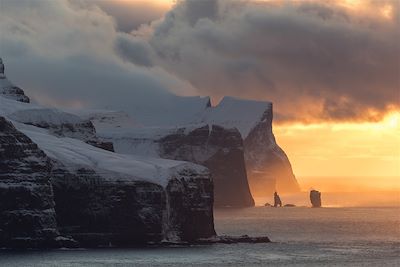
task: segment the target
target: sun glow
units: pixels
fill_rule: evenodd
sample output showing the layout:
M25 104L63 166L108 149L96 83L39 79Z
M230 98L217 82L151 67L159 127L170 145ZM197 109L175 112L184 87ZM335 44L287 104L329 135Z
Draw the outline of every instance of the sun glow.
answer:
M323 123L306 125L302 124L278 125L273 128L278 142L287 153L292 163L295 174L301 176L400 176L400 111L388 113L383 120L378 122L358 123Z

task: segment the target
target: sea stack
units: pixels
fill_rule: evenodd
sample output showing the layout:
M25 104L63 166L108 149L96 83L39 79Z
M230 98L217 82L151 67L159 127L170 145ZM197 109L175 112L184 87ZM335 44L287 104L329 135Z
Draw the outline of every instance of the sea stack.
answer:
M321 207L321 192L320 192L316 190L311 190L310 193L310 200L313 208L316 208Z

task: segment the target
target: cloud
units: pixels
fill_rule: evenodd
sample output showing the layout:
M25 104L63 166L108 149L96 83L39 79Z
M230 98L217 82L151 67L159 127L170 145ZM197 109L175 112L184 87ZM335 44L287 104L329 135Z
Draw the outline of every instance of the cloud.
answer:
M97 6L109 15L113 17L116 23L116 27L118 31L127 32L127 33L138 28L143 24L147 24L162 17L172 6L172 1L162 1L140 0L121 1L121 0L108 1L90 0L69 0L75 4L79 4L85 7L92 6Z
M364 120L379 120L388 110L400 108L399 83L399 61L400 50L399 7L396 1L373 1L351 2L342 0L270 1L181 0L163 17L166 7L158 9L147 1L122 1L66 0L54 1L0 0L0 52L5 62L7 75L37 101L66 106L108 107L133 112L155 106L172 105L177 95L211 95L215 104L224 95L273 101L277 121Z
M27 94L35 100L43 104L62 106L81 106L97 108L109 108L127 111L133 113L138 110L159 106L170 105L176 97L170 90L195 94L194 88L159 67L152 65L145 54L148 44L139 39L116 30L114 19L97 6L75 1L55 1L51 0L31 1L21 1L2 0L0 14L0 49L6 68L6 74L14 83L23 88Z
M153 23L151 34L147 36L156 56L153 60L173 74L190 82L201 94L214 96L214 101L225 95L233 95L248 98L272 100L279 114L277 118L281 120L300 120L304 121L325 120L377 120L390 109L399 107L399 76L400 34L398 1L364 1L359 6L347 4L343 1L273 1L269 2L253 1L228 1L218 0L196 1L188 0L180 3L161 20Z

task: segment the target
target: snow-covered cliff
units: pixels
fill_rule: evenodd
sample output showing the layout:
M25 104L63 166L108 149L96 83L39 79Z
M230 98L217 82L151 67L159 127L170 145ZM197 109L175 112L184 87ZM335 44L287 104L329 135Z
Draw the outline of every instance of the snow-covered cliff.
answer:
M299 192L300 188L294 175L292 169L290 162L286 154L279 146L276 142L272 129L273 112L272 103L263 101L246 100L229 97L224 97L217 106L208 108L198 121L200 122L219 125L238 129L244 141L244 146L246 166L249 182L254 196L263 196L270 195L276 190L282 193L288 193Z
M119 112L93 111L93 114L86 115L94 124L100 136L114 144L116 151L120 153L142 155L165 158L185 160L205 165L209 168L214 175L216 204L223 206L245 206L252 205L247 193L249 185L254 196L268 196L276 190L283 193L298 192L299 187L286 154L276 143L272 128L273 111L271 102L246 100L225 96L217 106L206 105L188 121L186 116L179 119L179 115L174 115L177 124L165 124L161 122L157 125L152 124L144 125L139 114L131 119L127 114ZM208 137L218 125L220 138L216 139L211 145ZM173 152L166 151L164 141L175 138ZM232 166L247 170L247 172L235 171L236 175L229 173ZM231 154L225 152L237 149L238 157L232 162ZM169 116L168 112L161 114L154 112L153 116L164 118ZM223 189L228 184L233 187L232 191ZM230 196L230 192L239 192L234 198ZM203 132L199 129L205 129L203 138L198 133ZM219 151L226 151L218 154L218 161L214 156ZM209 163L215 160L220 163L217 165ZM223 141L236 139L235 143ZM220 171L226 167L225 173ZM186 114L183 109L181 114ZM157 121L153 118L152 123Z
M166 241L192 241L201 238L209 238L215 235L213 219L213 184L208 168L187 162L140 156L117 154L91 141L100 141L91 122L75 115L55 109L50 109L26 102L7 94L0 94L0 247L34 247L57 246L71 240L60 238L58 233L72 237L82 246L126 246Z

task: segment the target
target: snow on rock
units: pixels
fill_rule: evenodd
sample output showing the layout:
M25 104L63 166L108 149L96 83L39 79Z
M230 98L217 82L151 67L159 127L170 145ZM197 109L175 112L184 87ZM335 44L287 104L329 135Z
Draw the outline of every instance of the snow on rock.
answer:
M64 112L56 109L45 108L30 109L20 110L10 114L9 117L13 120L26 124L34 125L40 127L45 128L49 128L53 125L70 124L74 124L81 123L83 120L79 117L75 115Z
M216 125L200 124L192 124L181 127L177 126L167 127L147 127L137 126L131 123L126 124L127 120L124 115L120 118L114 115L111 119L104 120L104 115L97 116L92 114L91 118L100 136L108 141L112 141L116 152L126 154L157 157L166 159L181 160L187 161L203 165L210 169L214 182L214 203L216 207L229 206L242 207L254 205L254 201L251 195L247 179L243 148L243 141L240 134L237 129L228 129ZM121 127L114 127L117 125Z
M201 123L205 123L219 125L228 128L237 128L244 139L248 136L252 129L256 127L259 122L262 121L264 113L268 110L272 110L272 103L270 102L249 100L240 99L232 97L224 97L217 106L207 108L198 120Z
M21 123L15 123L17 128L32 139L53 161L52 173L53 177L52 182L55 198L57 219L61 233L71 236L83 246L87 247L96 246L127 246L165 240L172 241L188 241L215 235L213 220L213 189L212 182L208 169L202 166L186 162L119 154L111 152L91 146L79 140L66 137L59 137L49 134L49 130Z
M25 95L23 90L20 88L14 85L9 81L5 75L5 67L1 58L0 59L0 95L4 96L4 97L8 98L22 102L29 103L30 99Z
M259 197L264 197L270 195L276 190L282 193L288 193L299 192L300 188L294 175L292 169L290 162L286 154L277 144L272 129L273 111L271 102L238 99L231 97L224 97L219 104L215 107L208 108L199 120L206 123L212 123L226 127L237 128L241 134L244 141L244 146L247 174L253 195Z
M61 138L51 135L46 130L20 123L16 123L17 128L32 139L49 157L62 163L68 169L73 172L83 168L89 168L94 171L105 179L112 179L116 181L128 181L141 180L151 182L166 187L169 181L173 176L186 169L190 169L194 172L203 173L209 172L205 167L187 162L145 157L130 155L126 155L110 152L87 144L79 140L71 138Z
M98 131L99 136L113 143L116 151L120 153L167 158L177 158L163 152L161 140L169 136L175 136L184 130L184 136L207 125L211 134L212 125L217 125L225 128L228 133L230 129L237 129L243 140L243 146L247 175L253 194L257 196L266 196L277 190L283 193L298 192L299 188L289 160L286 154L277 144L272 130L272 121L273 117L272 102L246 100L225 96L217 106L205 105L202 111L197 112L190 122L185 119L179 117L179 115L175 118L176 124L154 126L147 126L140 123L140 113L131 119L125 114L113 112L98 114L94 113L89 116ZM186 160L202 164L216 152L213 147L204 144L203 149L185 145L186 153L182 152L183 148L179 148L180 158ZM160 114L161 118L166 118L169 114Z
M32 109L24 109L13 112L7 116L14 121L47 129L54 135L64 137L69 137L85 141L87 143L106 150L113 151L113 147L112 143L104 141L97 137L95 128L89 120L84 120L75 115L55 109L41 108L36 108Z

